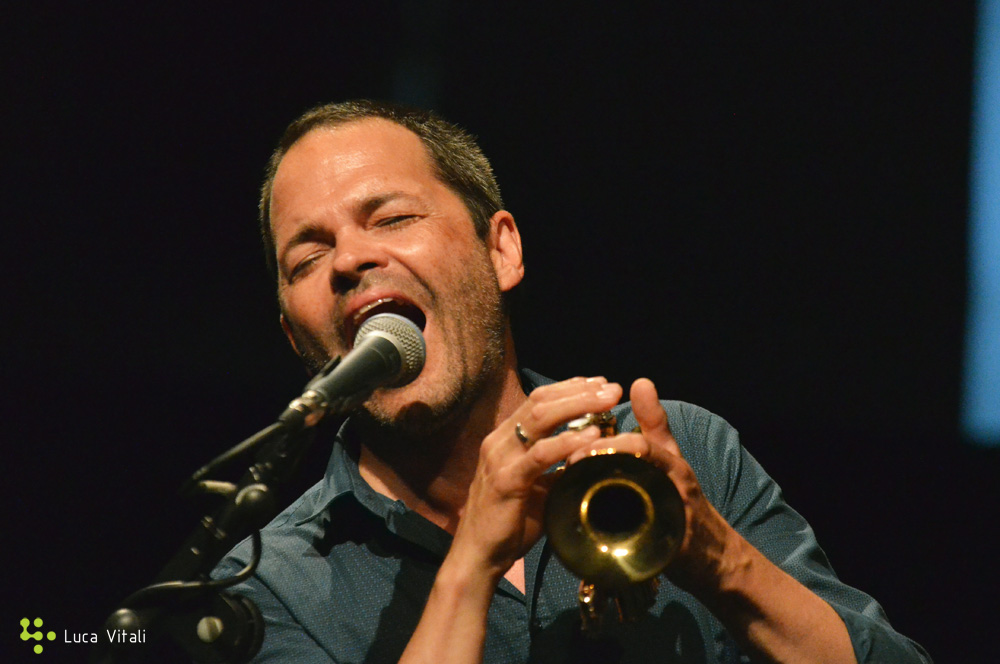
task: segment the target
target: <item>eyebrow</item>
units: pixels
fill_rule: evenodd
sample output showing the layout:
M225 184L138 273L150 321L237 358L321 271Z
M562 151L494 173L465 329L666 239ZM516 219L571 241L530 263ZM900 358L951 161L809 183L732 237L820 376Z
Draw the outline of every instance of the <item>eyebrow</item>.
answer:
M365 217L369 216L385 204L400 199L410 199L415 201L418 199L411 194L400 191L392 191L365 198L360 204L356 206L355 214Z

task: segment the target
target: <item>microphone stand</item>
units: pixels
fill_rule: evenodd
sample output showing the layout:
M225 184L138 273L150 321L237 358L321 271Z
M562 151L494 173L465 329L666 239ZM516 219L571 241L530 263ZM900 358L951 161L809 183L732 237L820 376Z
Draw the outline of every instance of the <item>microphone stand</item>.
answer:
M312 389L340 363L339 356L330 361L307 385L304 394L293 401L277 421L200 468L182 487L181 494L205 492L223 495L226 501L214 514L206 516L157 576L154 583L130 595L106 621L91 661L97 664L114 664L142 659L143 644L166 635L198 662L215 664L248 662L260 649L264 631L263 618L250 599L225 591L252 576L261 558L261 530L277 513L276 487L292 475L315 436L312 429L328 412L342 413L365 400L370 392L334 399ZM229 579L210 579L209 574L228 551L249 535L252 539L252 559L245 568ZM224 464L255 450L255 460L237 484L204 479Z

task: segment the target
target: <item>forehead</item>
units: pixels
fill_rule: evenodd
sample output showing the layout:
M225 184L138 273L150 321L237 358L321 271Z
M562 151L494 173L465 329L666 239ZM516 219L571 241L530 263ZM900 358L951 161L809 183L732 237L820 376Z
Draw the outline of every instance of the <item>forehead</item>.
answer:
M370 118L334 127L320 127L309 131L290 148L280 162L273 183L271 206L271 215L278 214L290 199L299 198L305 193L325 194L352 189L349 185L367 182L374 188L392 181L412 181L416 183L437 179L427 149L417 135L402 126L380 118Z

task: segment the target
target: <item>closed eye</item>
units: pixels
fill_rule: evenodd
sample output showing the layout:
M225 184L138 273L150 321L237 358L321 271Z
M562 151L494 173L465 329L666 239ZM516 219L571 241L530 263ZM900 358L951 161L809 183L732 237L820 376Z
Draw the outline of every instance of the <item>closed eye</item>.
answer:
M289 273L289 281L292 281L307 274L310 269L315 265L317 261L325 252L321 251L315 251L298 262L293 266Z
M377 221L375 225L379 227L393 226L411 220L416 219L418 215L414 215L397 215L384 218Z

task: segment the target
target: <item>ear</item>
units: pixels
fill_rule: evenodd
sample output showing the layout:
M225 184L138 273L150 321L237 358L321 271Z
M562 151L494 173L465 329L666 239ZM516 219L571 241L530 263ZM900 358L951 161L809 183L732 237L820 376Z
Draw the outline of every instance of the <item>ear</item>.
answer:
M523 278L524 270L522 248L519 232L513 217L510 213L503 209L494 214L490 221L489 249L500 289L503 292L511 291Z
M295 353L301 357L301 353L297 347L295 339L291 327L283 313L279 315L279 321L281 326Z

